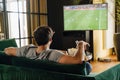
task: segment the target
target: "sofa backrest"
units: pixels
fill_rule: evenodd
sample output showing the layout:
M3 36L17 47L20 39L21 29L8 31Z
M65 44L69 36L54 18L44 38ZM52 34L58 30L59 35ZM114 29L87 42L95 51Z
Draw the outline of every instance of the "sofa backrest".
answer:
M73 74L65 73L50 71L39 69L35 69L23 67L14 66L8 65L0 64L0 80L97 80L93 77L95 76L88 76ZM103 80L102 78L101 80Z
M60 72L65 73L78 74L83 75L87 75L86 68L86 64L84 61L83 64L61 64L56 62L45 60L32 60L27 58L21 57L14 57L12 63L12 64L16 66L27 67L27 68L30 67L28 68L42 69L50 71Z

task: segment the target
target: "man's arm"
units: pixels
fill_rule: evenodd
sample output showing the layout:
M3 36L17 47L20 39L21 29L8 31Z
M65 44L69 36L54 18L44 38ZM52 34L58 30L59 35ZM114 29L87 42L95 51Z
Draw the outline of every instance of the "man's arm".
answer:
M80 64L84 61L85 51L85 46L89 43L83 42L85 41L80 41L78 45L78 50L75 56L63 55L59 61L59 63L68 64Z
M5 53L5 54L13 56L16 56L17 50L15 47L9 47L4 49Z

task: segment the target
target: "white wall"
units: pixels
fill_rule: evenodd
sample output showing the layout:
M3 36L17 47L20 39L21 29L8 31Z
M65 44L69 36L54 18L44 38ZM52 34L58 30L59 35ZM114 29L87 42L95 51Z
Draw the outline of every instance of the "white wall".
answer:
M115 32L115 0L106 0L106 3L108 3L108 30L104 31L104 48L108 48L106 49L113 48L114 47L113 40L113 35Z
M108 30L97 30L93 31L93 41L94 55L94 60L98 60L96 59L100 57L101 58L102 58L107 56L111 54L112 53L112 49L114 45L113 42L113 35L115 31L115 1L113 0L106 0L105 3L108 3ZM103 1L101 0L95 0L94 1L94 3L97 3L95 1L97 1L99 4L100 2L103 3Z

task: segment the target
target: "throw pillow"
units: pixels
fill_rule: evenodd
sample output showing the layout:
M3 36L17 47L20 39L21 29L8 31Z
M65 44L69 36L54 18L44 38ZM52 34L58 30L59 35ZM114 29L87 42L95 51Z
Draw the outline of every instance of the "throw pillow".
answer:
M10 47L17 47L17 45L15 39L6 39L4 40L0 40L0 51L4 51L5 48Z

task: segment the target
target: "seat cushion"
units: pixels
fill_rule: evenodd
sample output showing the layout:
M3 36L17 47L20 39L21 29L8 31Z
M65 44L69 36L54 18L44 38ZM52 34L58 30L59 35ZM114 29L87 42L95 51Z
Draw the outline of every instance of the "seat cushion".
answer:
M86 71L86 65L84 61L83 64L62 64L51 61L45 60L34 60L26 58L20 57L14 57L12 62L14 62L12 64L16 66L29 67L29 68L44 69L45 70L58 72L67 73L75 74L86 75L87 74Z
M15 39L6 39L4 40L0 40L0 51L3 51L5 48L10 47L17 47L17 45Z

